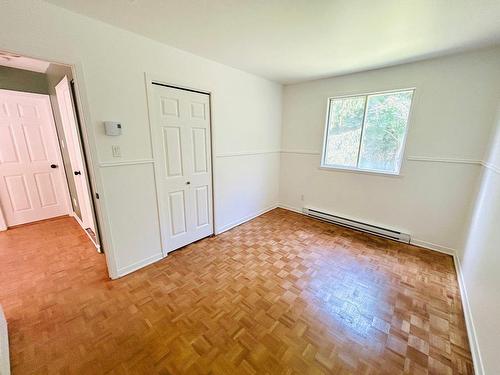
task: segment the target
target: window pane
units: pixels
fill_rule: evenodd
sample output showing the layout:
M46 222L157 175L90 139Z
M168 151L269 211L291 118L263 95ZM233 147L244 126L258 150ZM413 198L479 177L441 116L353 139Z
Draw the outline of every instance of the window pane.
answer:
M391 172L398 172L402 154L403 142L406 131L407 123L412 99L413 91L406 91L402 92L373 95L368 96L366 116L362 139L359 163L358 168Z
M364 113L364 109L366 96L338 99L333 99L330 101L329 116L329 121L326 145L325 149L324 164L351 167L356 167Z

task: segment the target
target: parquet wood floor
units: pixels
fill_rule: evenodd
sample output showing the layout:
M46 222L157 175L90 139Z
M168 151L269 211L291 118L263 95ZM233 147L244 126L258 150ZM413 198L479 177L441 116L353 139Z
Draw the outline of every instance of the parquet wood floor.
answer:
M162 261L115 281L108 280L103 256L97 253L87 237L70 217L0 232L0 299L9 323L13 374L400 374L472 374L473 370L453 261L449 256L359 233L317 221L279 208L216 237L203 240L171 254Z

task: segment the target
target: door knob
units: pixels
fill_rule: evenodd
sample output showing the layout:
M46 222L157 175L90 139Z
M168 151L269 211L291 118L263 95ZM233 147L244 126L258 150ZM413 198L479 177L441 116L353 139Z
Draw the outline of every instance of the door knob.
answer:
M58 166L56 164L52 164L49 166L53 169L57 168Z
M79 171L74 171L74 175L81 175L81 172Z
M190 185L190 181L188 181L187 180L186 185Z

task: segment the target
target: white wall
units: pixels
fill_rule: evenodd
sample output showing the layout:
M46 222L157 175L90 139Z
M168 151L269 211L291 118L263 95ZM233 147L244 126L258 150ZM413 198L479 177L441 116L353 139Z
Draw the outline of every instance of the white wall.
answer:
M480 350L485 374L500 374L500 359L498 355L500 332L500 322L499 318L500 304L500 189L500 107L499 109L496 130L496 134L492 138L490 153L486 159L479 191L476 199L466 243L464 248L458 255L460 259L463 282L464 282L478 346ZM496 97L500 101L500 87Z
M298 209L306 204L345 216L409 232L417 243L447 251L461 248L471 202L475 193L477 180L481 169L480 164L496 112L496 94L500 86L500 48L494 48L437 59L333 78L285 86L283 97L283 117L280 197L281 205ZM395 177L340 171L327 171L319 169L327 102L329 96L402 88L417 87L406 149L407 159L402 168L402 176Z
M88 135L93 158L93 169L98 186L101 221L108 264L112 277L122 274L161 257L160 241L149 129L144 72L162 77L169 83L212 91L213 134L215 145L215 217L216 230L221 230L276 205L278 200L279 153L270 151L279 150L281 137L281 86L263 79L173 48L37 0L13 0L0 2L0 48L38 58L77 65L76 75L86 120L89 126ZM101 123L105 120L118 120L124 124L123 135L118 138L104 136ZM111 144L120 144L122 155L120 159L112 158ZM120 166L117 161L130 163ZM246 155L232 155L239 152Z

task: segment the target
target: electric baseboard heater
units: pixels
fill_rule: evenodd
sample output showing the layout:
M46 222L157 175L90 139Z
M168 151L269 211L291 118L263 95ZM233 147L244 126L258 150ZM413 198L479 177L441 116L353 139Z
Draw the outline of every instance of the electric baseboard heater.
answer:
M409 244L410 242L410 235L405 233L365 223L334 215L311 208L304 207L302 210L305 215L324 221L356 230L375 235L397 241Z

